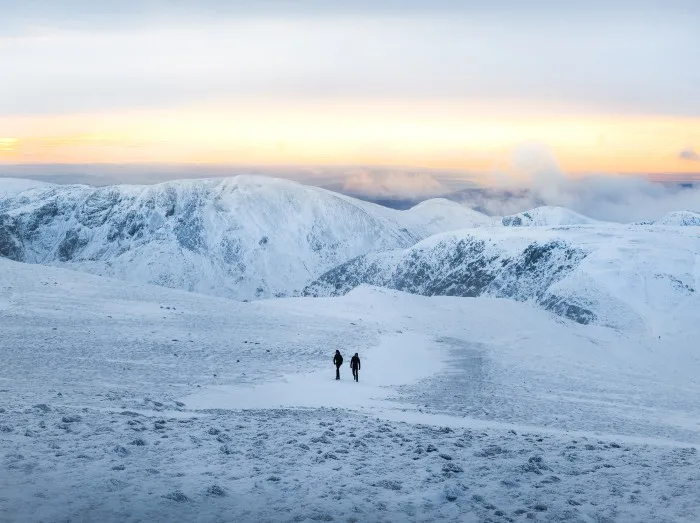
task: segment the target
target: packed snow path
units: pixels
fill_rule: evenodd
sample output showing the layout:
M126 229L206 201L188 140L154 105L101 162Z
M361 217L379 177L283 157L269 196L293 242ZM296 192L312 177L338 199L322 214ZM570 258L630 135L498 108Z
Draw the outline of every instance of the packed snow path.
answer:
M363 287L342 298L277 300L244 303L0 260L0 354L0 521L504 521L697 521L700 515L700 414L697 351L685 341L700 338L697 325L688 325L676 338L648 339L620 331L571 323L524 304L495 299L428 298ZM346 356L342 382L334 382L331 358L336 347ZM347 362L355 351L363 358L359 384L352 383Z

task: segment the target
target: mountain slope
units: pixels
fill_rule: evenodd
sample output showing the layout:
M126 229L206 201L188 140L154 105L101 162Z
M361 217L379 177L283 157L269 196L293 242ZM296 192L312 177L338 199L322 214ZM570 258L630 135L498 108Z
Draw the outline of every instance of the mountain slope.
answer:
M443 200L428 202L408 211L396 211L320 189L282 180L259 177L241 176L229 179L176 181L150 186L118 186L95 188L84 186L36 186L0 201L0 255L18 261L64 266L92 273L222 296L244 299L290 294L331 268L352 258L369 252L408 247L423 238L439 232L489 223L488 218L456 203Z
M304 290L304 295L315 296L341 295L362 284L381 286L423 295L472 296L493 296L534 303L547 310L582 324L596 324L622 328L640 329L656 334L688 324L700 304L698 299L700 283L700 238L682 231L645 231L623 226L601 225L594 227L517 229L495 228L447 233L429 238L406 250L370 254L356 258L326 273Z
M653 222L654 225L673 226L700 226L700 213L688 210L686 211L677 211L668 213L658 220Z

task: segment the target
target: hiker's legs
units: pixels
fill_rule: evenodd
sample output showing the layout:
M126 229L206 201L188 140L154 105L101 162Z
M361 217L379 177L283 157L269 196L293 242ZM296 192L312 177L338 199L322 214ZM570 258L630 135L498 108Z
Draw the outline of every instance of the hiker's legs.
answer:
M340 374L339 369L341 368L338 366L336 366L336 380L339 380L340 378Z

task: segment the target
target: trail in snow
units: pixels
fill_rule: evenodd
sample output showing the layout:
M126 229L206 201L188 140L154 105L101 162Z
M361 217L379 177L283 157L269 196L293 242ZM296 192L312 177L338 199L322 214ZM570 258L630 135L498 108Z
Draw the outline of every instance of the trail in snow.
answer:
M329 358L324 370L288 375L281 380L245 387L227 386L210 387L205 390L183 398L186 405L194 410L209 409L253 409L306 407L311 408L369 408L386 404L387 398L395 393L395 387L412 384L431 377L444 368L444 355L441 347L428 337L417 334L396 334L384 336L376 347L367 347L360 356L363 366L357 383L353 381L349 365L352 352L345 353L340 382L334 379L335 370Z

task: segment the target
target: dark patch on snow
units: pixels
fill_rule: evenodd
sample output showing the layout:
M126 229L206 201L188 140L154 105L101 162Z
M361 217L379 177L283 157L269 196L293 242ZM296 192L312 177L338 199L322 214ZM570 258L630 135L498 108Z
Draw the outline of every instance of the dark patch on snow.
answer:
M87 238L82 238L77 230L68 230L60 244L58 245L57 254L59 260L64 262L72 260L78 252L88 244Z
M207 495L212 496L222 497L226 496L226 492L223 488L216 484L211 486L207 489Z
M189 499L185 494L180 491L174 491L174 492L167 494L162 497L180 503L187 502L190 500Z
M120 445L118 445L113 448L113 450L118 456L123 457L128 456L129 452L126 448Z
M15 218L5 215L0 215L0 257L5 257L15 261L23 261L25 256L24 247L21 240L21 233L19 225Z
M397 480L393 480L383 479L373 484L373 486L383 488L388 490L399 491L402 489L402 482Z

